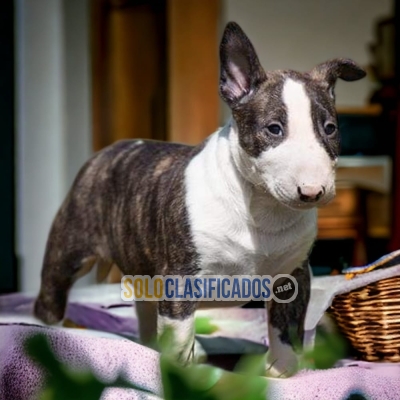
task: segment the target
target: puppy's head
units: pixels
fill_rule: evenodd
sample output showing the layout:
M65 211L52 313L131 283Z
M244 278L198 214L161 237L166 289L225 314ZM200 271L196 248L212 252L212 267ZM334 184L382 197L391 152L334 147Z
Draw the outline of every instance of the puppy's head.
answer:
M328 202L335 195L335 169L340 143L335 107L334 86L338 77L346 81L355 81L365 76L365 72L350 59L335 59L319 65L309 72L281 71L265 72L261 66L251 42L236 23L229 23L225 30L220 48L221 69L220 80L220 95L231 109L236 126L236 134L230 137L233 156L237 166L244 177L267 191L280 202L292 208L307 208Z

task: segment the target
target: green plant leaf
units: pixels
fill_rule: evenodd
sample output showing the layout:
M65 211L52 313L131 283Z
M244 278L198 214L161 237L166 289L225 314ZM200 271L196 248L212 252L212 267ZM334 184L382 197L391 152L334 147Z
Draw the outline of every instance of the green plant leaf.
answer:
M102 382L90 371L75 371L61 363L54 355L45 335L41 334L37 334L26 339L24 345L25 353L44 370L45 380L44 388L40 396L40 400L98 400L106 387L118 387L134 389L144 392L154 394L152 392L130 383L120 374L114 382L107 384Z
M338 334L327 333L323 331L319 331L316 336L314 348L310 351L306 351L302 357L301 368L326 369L330 368L340 359L346 357L347 351L347 345L344 339Z
M230 373L226 372L214 387L211 392L216 394L219 400L225 399L234 400L265 400L267 395L267 380L265 377L251 376L247 376L234 373Z
M168 357L162 355L161 362L161 368L165 399L170 400L222 400L226 399L233 400L266 400L267 382L266 377L259 377L250 375L255 371L260 372L261 358L263 358L263 370L265 370L265 356L252 358L250 356L242 365L247 364L245 370L247 375L232 373L213 367L205 365L194 365L185 367L181 367L172 362Z
M161 371L165 400L218 400L209 390L219 378L219 373L215 372L216 368L205 366L195 365L187 367L180 367L165 356L161 356Z
M211 334L217 331L218 327L214 324L211 323L211 318L209 317L196 317L195 320L195 333L198 334Z
M238 362L235 368L235 372L245 375L252 376L265 376L266 368L266 353L260 354L246 355L242 356Z
M158 339L157 346L161 353L165 355L169 355L173 346L174 342L174 332L172 328L170 327L166 327L161 333Z

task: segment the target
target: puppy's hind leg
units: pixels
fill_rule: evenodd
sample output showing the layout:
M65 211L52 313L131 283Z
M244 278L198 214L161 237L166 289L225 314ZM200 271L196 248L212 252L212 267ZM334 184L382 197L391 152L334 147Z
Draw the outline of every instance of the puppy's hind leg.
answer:
M64 316L69 291L71 287L76 280L90 271L96 261L96 256L83 257L83 259L75 254L71 254L55 263L48 262L45 258L42 273L42 279L40 291L34 306L34 315L47 324L55 324L62 320Z
M79 238L72 240L64 240L63 234L54 226L48 239L41 276L41 286L39 294L34 306L34 315L47 324L54 324L58 322L63 318L67 302L68 292L75 281L90 271L98 258L85 249L82 242L79 244Z

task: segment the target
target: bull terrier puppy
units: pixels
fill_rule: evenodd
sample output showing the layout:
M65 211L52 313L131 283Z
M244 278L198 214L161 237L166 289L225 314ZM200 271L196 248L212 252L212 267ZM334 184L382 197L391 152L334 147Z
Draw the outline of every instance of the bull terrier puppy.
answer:
M291 331L296 333L298 342L302 343L304 319L310 295L310 275L308 256L317 232L317 207L330 201L335 196L335 168L339 152L339 136L335 104L334 87L336 80L355 81L365 76L365 72L350 59L336 59L323 63L305 74L290 70L265 72L251 43L238 24L230 22L226 27L220 47L220 95L233 112L230 122L196 146L162 142L137 140L120 141L97 153L83 166L54 221L49 235L44 259L40 292L35 304L35 315L48 324L54 324L63 318L69 290L76 279L89 271L96 264L105 271L114 263L126 275L257 275L291 274L298 281L298 295L294 301L287 303L267 301L269 347L267 368L272 376L286 376L296 372L297 360ZM194 315L201 302L190 301L162 301L157 302L137 302L141 339L145 343L169 326L175 330L173 351L179 361L186 363L196 357Z

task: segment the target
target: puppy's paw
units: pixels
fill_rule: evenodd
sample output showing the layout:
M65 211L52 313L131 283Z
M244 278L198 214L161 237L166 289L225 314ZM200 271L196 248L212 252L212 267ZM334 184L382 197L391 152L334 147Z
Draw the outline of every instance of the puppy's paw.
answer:
M66 300L62 299L63 301L57 303L57 299L53 298L50 296L41 292L35 302L33 308L33 313L35 317L39 319L43 322L48 325L55 325L61 322L64 316L65 306Z
M293 352L280 355L274 355L269 352L267 355L266 374L267 377L276 378L285 378L289 377L293 375L298 371L299 361L297 355Z
M294 369L293 371L285 369L286 368L281 369L276 367L273 365L266 364L266 371L265 376L269 378L286 378L292 376L297 370L298 369Z

